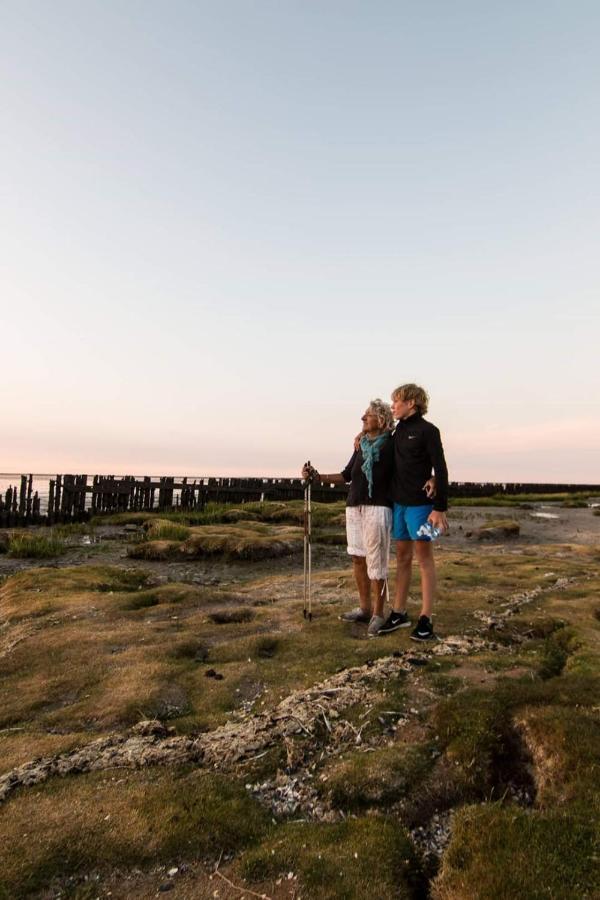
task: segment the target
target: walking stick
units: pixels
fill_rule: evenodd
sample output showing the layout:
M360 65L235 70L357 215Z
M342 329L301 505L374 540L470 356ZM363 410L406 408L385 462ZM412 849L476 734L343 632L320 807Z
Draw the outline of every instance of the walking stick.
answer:
M311 477L306 479L304 491L304 557L303 614L304 618L312 621L311 571L312 566L311 549ZM310 460L306 465L310 468Z

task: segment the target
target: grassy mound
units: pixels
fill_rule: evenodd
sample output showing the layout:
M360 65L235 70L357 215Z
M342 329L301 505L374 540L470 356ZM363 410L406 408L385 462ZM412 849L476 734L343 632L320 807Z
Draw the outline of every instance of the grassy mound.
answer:
M504 807L497 805L468 807L455 814L452 841L444 860L442 871L435 884L433 895L437 900L463 900L467 897L513 900L524 898L595 897L600 874L597 861L598 821L589 818L583 809L578 811L557 809L548 814L524 810L512 805Z
M36 532L30 533L24 532L11 535L7 543L7 552L10 557L22 559L43 559L57 557L65 551L65 543L51 532L44 534Z
M161 518L147 520L144 524L146 528L148 540L155 541L182 541L187 539L191 533L189 527Z
M149 540L127 547L127 554L129 558L136 559L162 561L177 557L181 546L181 542L177 540Z
M185 526L221 524L234 524L238 522L258 522L277 524L302 525L304 518L304 504L301 499L284 502L271 501L246 503L237 505L210 503L202 510L180 510L162 511L153 515L146 512L130 512L97 517L90 524L113 524L117 525L134 524L147 526L149 522L155 521L168 522ZM312 502L312 522L315 527L332 525L339 526L345 524L345 500L329 503Z
M349 755L332 769L324 786L335 807L347 811L356 811L369 808L384 808L407 795L415 784L420 783L430 767L431 750L428 746L415 746L400 744L394 744L375 753L366 753L356 752Z
M253 522L248 522L241 525L216 525L198 526L185 530L187 539L171 540L152 540L154 525L149 529L148 534L151 540L142 542L128 549L128 555L133 558L152 559L165 559L181 557L192 559L219 556L235 559L254 560L278 557L300 551L303 545L303 538L300 529L288 526L279 526ZM158 532L163 534L171 529L180 529L182 526L172 526L159 524Z
M448 704L438 721L448 757L455 764L450 777L460 798L506 800L481 806L467 806L455 814L452 839L432 895L447 900L468 896L509 898L553 896L592 897L600 875L599 861L593 850L600 837L600 800L597 787L600 768L600 726L594 706L600 686L600 679L566 675L547 683L531 682L505 686L486 699L476 694L460 698L461 714L456 702ZM534 808L524 809L510 800L509 785L502 783L502 773L512 780L526 766L536 792Z
M377 882L376 896L405 898L424 897L421 871L414 849L406 833L397 822L383 818L356 818L332 825L307 823L286 825L278 829L276 835L245 855L240 867L244 876L252 882L262 882L292 872L306 889L306 896L329 900L355 900L373 896L374 878ZM373 871L377 860L377 873Z
M0 826L0 897L27 897L59 879L122 867L148 866L185 855L215 860L223 853L231 853L253 844L269 831L269 818L266 812L249 798L245 789L222 777L185 769L171 770L150 769L142 772L97 773L66 780L52 780L34 791L9 801Z

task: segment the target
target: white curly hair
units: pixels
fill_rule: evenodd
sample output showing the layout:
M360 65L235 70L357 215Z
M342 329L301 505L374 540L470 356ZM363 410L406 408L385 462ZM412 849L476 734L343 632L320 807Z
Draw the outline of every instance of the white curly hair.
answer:
M391 430L393 427L393 415L390 405L379 398L377 398L370 401L368 408L378 419L379 427L385 430Z

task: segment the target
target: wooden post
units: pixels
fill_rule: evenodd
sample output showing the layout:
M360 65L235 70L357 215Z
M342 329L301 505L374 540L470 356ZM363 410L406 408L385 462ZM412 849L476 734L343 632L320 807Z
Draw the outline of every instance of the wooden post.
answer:
M26 509L26 514L29 518L32 512L32 483L33 477L30 473L28 480L27 492Z
M61 498L62 490L62 479L61 475L56 475L55 498L55 504L54 512L57 516L60 511Z
M63 490L60 511L63 515L71 514L73 503L73 490L74 476L70 475L63 475Z
M21 479L19 497L19 514L24 516L26 509L26 502L27 482L27 478L25 475L21 475Z
M79 476L79 487L80 491L79 498L79 505L78 510L81 514L85 513L85 509L87 496L87 482L88 476L84 474Z
M49 482L48 505L47 513L50 523L53 519L55 496L55 480L51 478Z

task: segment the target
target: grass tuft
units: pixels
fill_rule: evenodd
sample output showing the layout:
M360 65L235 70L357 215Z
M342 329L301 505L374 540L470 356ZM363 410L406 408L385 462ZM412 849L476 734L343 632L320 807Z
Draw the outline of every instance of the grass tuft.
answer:
M195 662L205 662L208 660L210 651L208 645L204 642L198 639L192 638L188 638L177 643L173 646L170 652L172 657L176 659L189 659Z
M130 610L134 611L151 607L156 606L160 603L160 597L157 592L149 591L143 591L145 592L130 593L121 608L125 610Z
M543 657L538 669L538 675L544 680L558 676L563 672L569 656L572 651L573 636L570 629L563 628L550 634L545 641L543 651Z
M512 804L505 807L494 804L467 808L457 811L454 819L452 840L444 859L441 873L434 885L434 896L440 900L458 900L467 897L491 898L500 896L504 900L517 900L524 897L594 897L599 881L597 849L598 825L581 811L558 810L549 815L524 810Z
M271 659L276 656L280 646L280 641L276 638L264 636L258 639L255 645L255 652L257 657L263 659Z
M147 539L151 541L157 540L162 541L185 541L190 535L190 527L163 519L150 519L145 522L146 532Z
M40 559L51 558L61 555L66 549L63 541L51 533L47 536L37 533L21 533L11 536L8 545L8 555L13 558L25 559L32 558Z
M8 802L7 812L0 833L0 896L23 897L47 887L52 879L82 874L92 870L109 872L118 867L145 867L179 860L183 856L217 859L221 853L235 853L253 844L269 831L269 816L249 797L243 788L220 776L181 769L169 771L149 769L144 771L83 775L75 779L57 779Z
M245 854L239 866L245 878L253 882L262 882L292 872L299 877L300 885L305 888L307 897L317 897L321 900L360 900L373 895L374 877L377 882L376 897L424 897L424 879L414 848L404 829L395 821L384 818L355 818L336 824L293 823L279 827L275 835Z
M354 812L373 807L383 808L405 797L411 790L415 784L420 784L431 767L431 748L427 746L415 746L397 744L380 749L376 754L358 752L350 754L329 773L326 782L320 784L320 790L328 794L334 806L346 812Z

